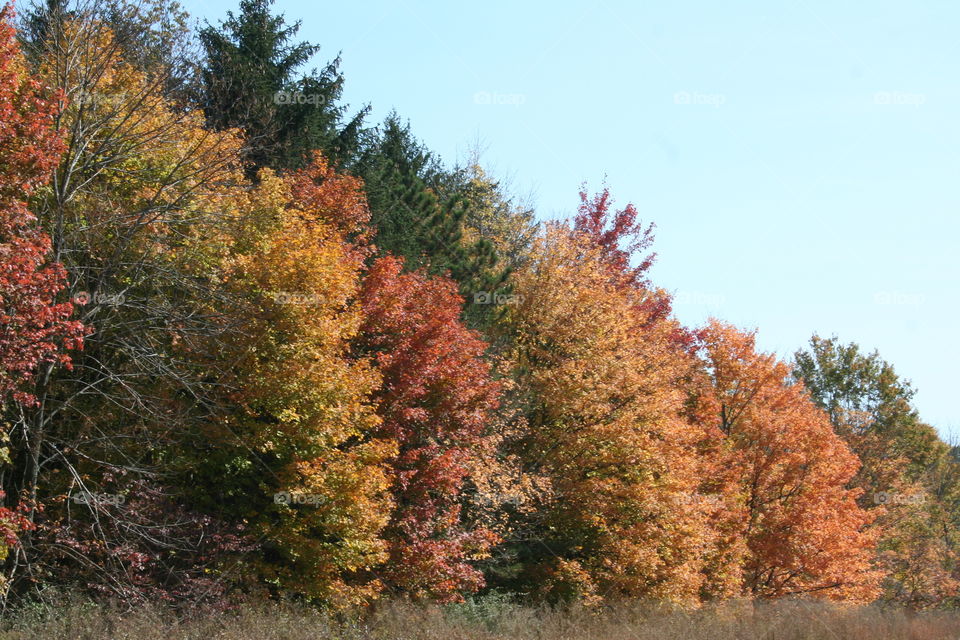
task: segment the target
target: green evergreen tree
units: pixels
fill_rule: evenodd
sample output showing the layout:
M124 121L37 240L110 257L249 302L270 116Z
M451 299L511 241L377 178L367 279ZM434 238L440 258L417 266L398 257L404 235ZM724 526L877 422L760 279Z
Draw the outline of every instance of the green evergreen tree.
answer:
M528 259L531 246L539 227L535 219L534 209L523 200L514 198L502 182L493 179L481 165L478 151L474 151L468 162L461 166L455 166L446 176L440 191L446 197L461 197L470 204L464 220L469 237L482 238L492 242L502 263L514 270L522 266Z
M350 170L363 179L371 213L371 222L377 231L376 244L380 250L404 258L406 267L412 269L424 266L424 248L419 227L421 222L416 204L416 194L438 184L442 170L439 160L413 136L408 123L402 123L397 113L391 113L377 130L367 137L361 154Z
M300 22L287 25L282 15L273 15L270 10L273 0L241 0L239 15L228 12L226 20L217 28L209 25L200 31L200 38L206 57L201 74L203 89L203 106L210 125L219 129L235 127L245 130L249 144L247 158L252 176L260 168L288 169L301 167L313 151L320 150L335 164L340 165L356 151L367 108L345 121L346 107L338 104L345 80L339 70L340 58L335 58L319 72L312 70L306 75L298 71L318 52L319 46L304 42L292 42L300 27Z
M495 307L489 301L505 293L504 284L510 272L501 265L495 245L490 239L469 234L466 222L473 204L464 194L443 188L451 179L438 160L425 146L413 137L408 123L402 123L395 113L388 116L379 132L370 139L353 169L365 182L373 223L377 231L375 243L381 253L390 253L404 258L406 269L424 269L433 274L449 274L460 286L460 292L466 300L465 319L474 327L482 325L495 315Z

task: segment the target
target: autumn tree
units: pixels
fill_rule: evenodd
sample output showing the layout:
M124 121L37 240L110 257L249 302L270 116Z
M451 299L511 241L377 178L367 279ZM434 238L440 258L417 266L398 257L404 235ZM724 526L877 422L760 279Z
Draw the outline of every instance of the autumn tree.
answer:
M50 47L55 47L64 25L82 16L98 20L110 29L125 61L141 71L163 78L165 95L182 104L197 98L197 49L195 35L190 28L188 15L175 0L139 0L132 2L121 0L32 0L21 18L19 33L28 57L36 61L51 53Z
M654 240L654 223L643 225L638 218L639 214L635 206L629 203L621 209L614 208L614 201L607 188L591 196L584 185L579 192L580 204L573 220L574 229L585 237L599 252L611 278L618 286L644 292L636 304L640 314L647 317L651 324L670 317L672 309L672 299L669 293L652 285L647 274L656 259L656 253L647 253ZM687 347L691 344L692 338L686 329L678 325L674 329L673 340Z
M11 415L10 459L16 472L5 476L5 484L45 505L44 511L30 513L37 530L26 539L22 553L7 560L7 575L15 578L9 594L20 595L40 586L23 571L43 572L52 581L84 586L98 584L114 596L129 598L157 587L184 595L187 575L208 576L215 564L201 547L222 531L180 502L182 487L170 487L175 466L183 461L180 437L213 410L207 379L211 374L183 356L185 346L223 331L224 323L199 310L218 296L209 279L196 277L189 264L205 260L204 243L187 241L218 227L222 220L211 194L241 181L238 140L234 134L205 131L202 115L166 99L166 76L149 74L124 61L124 49L97 15L80 12L48 33L43 56L33 62L32 76L59 93L52 124L62 132L63 153L54 165L49 186L36 192L29 207L51 238L51 259L64 265L68 276L68 297L78 302L78 319L93 329L69 370L60 368L37 380L31 390L38 403ZM106 493L115 496L113 502L85 498ZM128 508L116 508L121 496Z
M58 162L63 145L53 120L57 107L55 96L42 92L40 83L30 78L19 49L11 22L13 10L7 5L0 13L0 169L0 407L7 409L10 401L23 406L33 406L38 401L31 391L38 374L42 382L56 364L70 365L71 359L65 348L81 346L84 332L81 323L69 320L74 307L57 296L66 287L66 274L62 265L51 261L51 241L28 208L26 201L48 182L50 169ZM12 508L0 505L0 555L4 560L10 548L17 544L17 531L32 526L22 511L34 508L36 497L33 493L4 495L9 488L9 472L4 470L0 498L13 501ZM0 462L10 462L9 449L5 445L0 451ZM5 428L2 437L4 445L10 440Z
M57 107L55 96L43 93L38 82L29 78L10 22L12 10L7 6L0 15L0 119L4 124L0 132L0 299L3 303L0 326L0 402L5 402L12 393L18 401L32 404L34 399L25 387L43 363L69 363L69 356L62 351L64 346L78 345L82 335L79 323L67 320L74 307L68 302L57 302L57 294L66 286L66 273L60 263L50 262L51 243L25 201L48 182L50 171L58 161L64 146L53 122Z
M535 245L530 263L515 275L516 304L510 307L504 329L513 336L518 393L524 400L527 427L517 445L527 473L548 479L549 486L536 517L518 527L528 532L525 540L515 542L517 560L526 566L518 584L549 599L581 598L590 601L608 595L657 598L683 603L697 602L703 580L701 550L712 537L694 497L697 487L694 432L681 416L684 399L681 382L692 363L671 340L672 322L649 323L637 303L643 293L612 281L605 257L587 236L562 225L549 227Z
M707 379L697 398L697 422L704 431L706 445L722 457L719 465L731 470L738 483L733 488L739 507L730 509L727 516L747 546L742 568L744 593L759 598L799 595L868 602L877 597L880 573L872 567L877 531L867 528L874 518L855 503L860 490L847 487L860 464L847 445L834 433L826 415L811 400L802 386L790 382L790 366L756 350L753 336L715 320L698 332Z
M335 176L319 157L311 168L284 180L264 171L257 187L246 196L231 200L240 221L227 244L222 276L242 306L237 311L242 324L225 350L232 364L225 379L230 410L210 427L210 459L199 467L200 476L220 485L210 502L223 504L235 516L249 518L265 546L262 558L250 560L267 585L334 605L346 606L365 603L383 587L371 569L387 559L387 546L379 534L389 521L391 506L386 461L397 452L393 441L376 435L380 420L368 398L381 379L371 361L351 357L350 344L357 337L364 317L357 299L364 253L345 237L365 216L362 196L352 178Z
M490 365L483 360L486 344L459 320L463 302L453 281L416 272L403 273L401 259L387 256L376 261L365 278L361 296L364 319L356 342L359 352L373 358L384 381L372 397L382 423L376 433L398 444L398 455L390 461L395 509L385 536L390 545L390 559L383 572L392 590L420 599L453 600L484 585L482 576L471 562L484 557L495 538L489 530L468 527L461 516L461 492L473 461L481 454L493 410L497 407L498 386L490 379Z
M573 222L574 230L585 235L599 250L603 261L611 272L621 278L626 285L641 286L647 284L646 273L652 265L656 254L640 255L653 244L653 223L644 227L638 219L638 212L632 203L620 210L614 210L611 196L607 187L591 197L584 186L579 192L580 204ZM632 264L633 258L639 256L639 264Z
M884 597L917 610L937 606L954 600L960 593L960 545L955 532L957 463L951 456L949 446L940 440L934 428L922 421L912 403L914 391L877 352L865 353L855 343L843 344L837 339L812 336L808 349L796 352L794 374L809 390L812 398L827 412L835 430L859 457L863 467L852 480L853 485L862 489L861 503L864 508L874 510L884 531L879 543L879 557L888 571Z

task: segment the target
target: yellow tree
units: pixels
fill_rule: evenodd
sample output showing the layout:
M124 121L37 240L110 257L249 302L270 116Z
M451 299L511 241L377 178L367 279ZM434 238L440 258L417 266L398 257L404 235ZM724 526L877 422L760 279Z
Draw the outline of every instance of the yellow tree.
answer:
M535 243L530 264L515 275L515 305L508 310L507 326L516 344L513 357L518 371L518 393L526 406L527 429L519 447L527 472L549 479L549 496L539 508L540 520L530 524L536 534L520 553L527 563L530 585L550 599L576 597L595 601L607 594L694 603L698 599L703 579L701 572L702 552L712 535L695 499L697 477L694 432L680 416L684 400L681 382L692 364L673 338L676 327L667 319L651 323L641 303L646 292L611 279L608 262L590 238L562 225L554 225Z
M284 179L263 170L257 187L223 204L235 208L237 227L224 258L222 277L228 290L240 303L233 316L243 318L228 351L234 363L228 382L233 412L218 424L219 436L239 454L223 466L235 493L225 492L251 520L264 545L263 558L257 561L261 577L274 587L340 606L365 603L382 588L370 569L386 560L386 545L379 535L390 516L389 478L383 462L397 453L394 442L372 437L379 423L368 397L379 384L379 374L369 361L350 357L350 344L357 336L362 316L356 300L365 251L345 238L355 226L336 226L330 222L353 211L363 217L365 209L354 179L334 174L319 157L309 169ZM243 472L229 475L238 458L243 460ZM243 487L255 488L257 494L244 496Z

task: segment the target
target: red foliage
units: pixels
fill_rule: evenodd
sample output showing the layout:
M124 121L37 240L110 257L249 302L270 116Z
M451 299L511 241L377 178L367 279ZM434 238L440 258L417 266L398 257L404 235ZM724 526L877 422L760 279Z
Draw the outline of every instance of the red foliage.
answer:
M30 510L25 503L21 502L16 509L10 509L6 507L0 507L0 550L4 547L9 548L15 546L19 542L17 534L22 531L29 531L34 529L34 525L27 515ZM0 501L6 496L4 491L0 490Z
M484 553L494 541L493 534L483 529L469 530L462 524L459 497L470 457L479 456L489 415L498 403L499 386L490 379L490 366L481 358L487 345L459 320L463 301L453 280L403 272L400 259L385 256L374 263L364 283L361 299L365 317L359 345L362 351L373 356L383 376L383 385L374 397L382 423L380 436L396 439L400 453L394 461L396 510L387 534L391 549L391 561L385 577L393 586L414 597L430 597L441 601L458 599L460 590L474 591L483 584L481 575L469 562Z
M654 243L653 222L645 227L637 220L638 213L633 203L620 210L613 210L613 201L607 188L590 198L584 186L579 193L581 202L574 220L574 231L587 237L599 250L613 281L620 286L633 288L644 292L644 296L638 306L638 310L642 316L647 318L646 327L667 318L672 310L672 298L667 292L653 288L646 276L656 257L656 253L642 254ZM693 335L678 324L674 330L673 342L688 348L693 342ZM635 256L639 256L639 264L633 267L631 263Z
M371 216L361 180L348 175L337 173L321 153L315 152L310 166L290 173L291 197L297 207L333 226L356 245L363 247L369 242L371 231L369 224Z
M657 255L652 253L643 257L637 266L631 267L631 259L651 246L654 240L652 223L645 228L637 219L638 213L634 205L630 204L618 211L612 211L613 201L607 188L590 198L584 186L579 193L581 202L574 220L574 230L589 237L601 251L601 255L613 275L627 285L642 288L649 284L645 276Z
M11 19L12 11L9 6L0 11L0 402L12 393L15 399L26 404L33 402L32 396L23 389L40 364L52 362L69 363L69 357L60 349L81 347L84 329L80 323L66 320L74 310L70 303L57 303L54 298L65 287L66 273L62 265L46 263L51 247L50 238L39 229L24 200L38 187L45 183L62 150L62 141L51 125L57 103L42 98L39 84L26 76Z

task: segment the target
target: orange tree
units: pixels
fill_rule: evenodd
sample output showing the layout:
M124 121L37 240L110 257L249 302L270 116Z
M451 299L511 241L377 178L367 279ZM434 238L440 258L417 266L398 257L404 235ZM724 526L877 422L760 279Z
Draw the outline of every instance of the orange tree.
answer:
M611 277L610 261L589 235L555 224L536 242L528 265L514 275L515 295L503 325L514 345L517 392L525 409L525 428L516 445L527 473L545 478L548 488L541 497L536 516L519 525L526 537L516 542L518 558L525 568L516 587L532 590L551 600L576 598L594 602L606 595L659 598L688 604L697 600L702 583L702 549L713 536L695 501L697 464L693 449L695 433L680 416L684 400L681 381L688 374L691 361L672 338L675 324L662 318L654 322L641 303L647 292Z
M730 558L742 557L742 593L756 597L806 595L840 600L871 601L877 596L881 574L871 566L878 532L868 527L874 517L859 507L855 501L861 490L846 488L859 469L859 460L833 431L826 415L813 404L802 385L792 384L788 365L755 350L753 335L714 320L698 333L706 376L697 398L697 422L705 433L702 445L714 455L716 466L729 470L713 482L715 490L726 490L727 520L721 526L743 539L746 548L743 554L727 551ZM735 537L726 541L735 546Z

